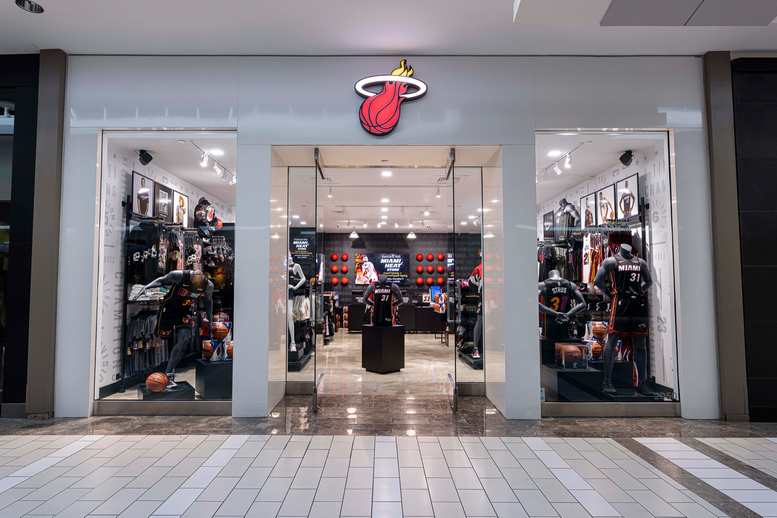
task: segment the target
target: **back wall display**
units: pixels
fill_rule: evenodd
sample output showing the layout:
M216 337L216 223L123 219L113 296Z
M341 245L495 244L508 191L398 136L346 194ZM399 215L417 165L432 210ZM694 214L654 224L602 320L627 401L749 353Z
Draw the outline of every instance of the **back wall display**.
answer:
M173 193L172 189L155 182L155 201L156 203L155 216L163 221L167 223L173 223Z
M316 267L314 255L316 232L314 227L307 228L293 227L289 229L289 250L294 261L300 264L308 280L316 274Z
M355 271L356 277L354 282L358 285L365 285L376 281L382 276L389 282L401 285L406 284L409 274L409 258L408 254L387 253L371 253L369 254L356 254L355 261Z
M154 217L154 181L147 177L133 170L132 175L133 190L132 207L134 213L144 217Z
M620 220L628 219L638 214L639 192L639 188L638 173L616 183L617 208L618 218Z
M174 223L178 223L183 225L183 227L188 227L188 196L177 191L174 191Z
M615 205L615 189L613 184L600 190L596 193L597 203L597 225L603 225L613 221L616 219Z

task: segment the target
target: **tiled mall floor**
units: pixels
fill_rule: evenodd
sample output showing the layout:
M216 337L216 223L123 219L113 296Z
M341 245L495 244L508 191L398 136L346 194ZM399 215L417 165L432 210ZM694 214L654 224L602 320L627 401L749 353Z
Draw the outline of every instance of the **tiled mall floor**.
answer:
M742 501L748 491L771 491L751 479L672 438L629 439L536 437L295 435L0 435L0 517L37 516L198 517L226 516L269 517L501 517L701 517L777 515L776 503Z

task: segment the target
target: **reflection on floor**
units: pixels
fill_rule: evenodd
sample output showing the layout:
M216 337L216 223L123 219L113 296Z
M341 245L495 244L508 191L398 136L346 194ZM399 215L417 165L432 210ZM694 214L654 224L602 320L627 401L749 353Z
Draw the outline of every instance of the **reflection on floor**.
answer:
M412 394L418 396L447 395L451 390L448 375L454 373L454 353L453 336L450 337L449 346L445 345L438 336L431 334L406 334L405 339L405 367L401 372L382 375L368 372L361 367L361 333L350 334L341 330L330 344L318 347L317 375L321 381L319 388L321 394L359 394L392 395ZM456 378L458 382L483 382L484 371L474 369L458 358L456 364ZM301 372L288 372L288 381L314 381L314 363L312 359Z

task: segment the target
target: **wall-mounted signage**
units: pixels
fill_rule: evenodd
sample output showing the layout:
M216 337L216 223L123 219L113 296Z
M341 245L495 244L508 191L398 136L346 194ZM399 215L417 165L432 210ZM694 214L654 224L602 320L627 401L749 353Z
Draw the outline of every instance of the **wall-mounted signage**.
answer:
M396 126L399 121L402 102L422 97L427 91L427 84L413 77L414 71L408 64L406 59L401 59L399 67L395 68L389 75L382 75L367 77L360 80L355 84L355 89L358 94L365 98L359 110L359 116L362 127L371 134L381 136L390 133ZM381 92L374 92L367 88L383 84Z

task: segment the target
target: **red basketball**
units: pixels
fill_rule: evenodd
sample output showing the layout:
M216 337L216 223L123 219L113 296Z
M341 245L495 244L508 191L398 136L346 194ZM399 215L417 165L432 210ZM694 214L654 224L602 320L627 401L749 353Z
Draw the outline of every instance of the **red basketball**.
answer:
M416 269L417 274L422 274L424 270L424 267L422 265L418 265L417 264Z
M445 271L445 267L442 265L438 265L437 268L436 267L438 273L443 273Z
M416 283L418 286L422 286L424 283L424 281L422 277L417 277L416 279Z
M445 258L445 254L441 252L440 251L437 255L437 260L439 261L443 261Z
M341 256L341 260L344 262L348 261L349 257L349 254L347 253L343 253Z
M339 257L337 253L332 253L330 256L330 260L333 261L337 261Z
M166 374L159 372L152 372L146 379L146 386L149 391L158 393L163 392L168 384L169 380Z
M436 283L439 285L443 285L445 281L444 277L442 276L438 276L436 280Z
M338 265L332 265L331 268L331 272L335 274L339 272L339 268Z
M424 257L423 253L417 253L416 256L416 261L420 262L423 261Z
M426 259L428 262L432 262L434 259L434 255L433 253L429 253L426 255Z
M427 277L426 280L426 284L430 286L434 284L434 278L432 277Z
M202 357L205 359L210 359L212 355L213 351L212 343L211 340L203 340L202 343Z
M339 278L335 276L331 277L330 281L333 286L335 286L339 284Z
M426 268L427 273L431 274L432 273L434 272L434 266L432 265L427 265Z
M230 359L233 358L234 350L234 346L232 341L228 341L226 349L227 355Z
M221 340L225 338L229 334L229 330L227 326L222 322L214 322L211 326L211 330L213 338L217 340Z
M348 266L346 265L342 265L340 269L342 273L347 273L348 271Z
M360 122L365 130L374 135L384 135L390 133L399 121L401 104L404 99L403 95L407 92L408 85L398 82L385 82L382 91L365 99L362 103L359 112Z
M342 277L341 282L342 285L347 285L349 282L348 278L346 277Z

